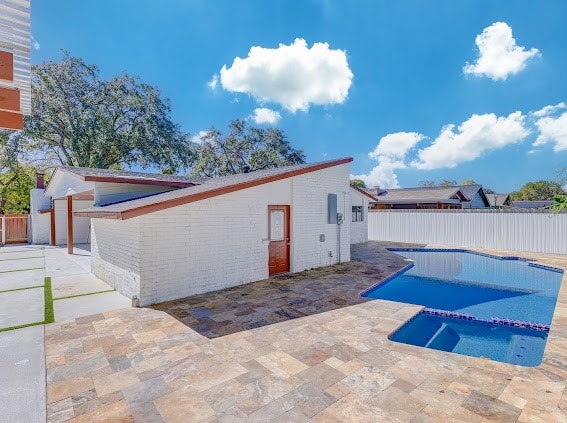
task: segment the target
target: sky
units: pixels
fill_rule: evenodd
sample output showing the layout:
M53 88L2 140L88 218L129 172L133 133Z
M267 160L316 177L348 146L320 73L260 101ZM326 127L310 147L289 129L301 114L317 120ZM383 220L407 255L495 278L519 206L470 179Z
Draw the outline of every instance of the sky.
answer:
M308 163L349 156L355 158L351 166L352 177L363 179L369 187L413 187L425 180L472 180L498 192L513 192L529 181L555 179L567 165L567 2L563 0L532 1L528 0L370 0L366 1L310 0L80 0L32 0L32 64L61 60L63 49L100 68L101 77L110 78L125 71L156 87L171 101L172 117L197 142L203 142L198 135L213 127L225 132L231 119L246 119L251 126L281 128L295 148L304 150Z

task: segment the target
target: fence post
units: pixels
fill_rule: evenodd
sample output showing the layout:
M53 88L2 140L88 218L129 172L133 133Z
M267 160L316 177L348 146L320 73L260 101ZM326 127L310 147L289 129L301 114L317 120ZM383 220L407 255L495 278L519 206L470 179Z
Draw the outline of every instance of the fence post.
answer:
M6 219L5 215L1 215L3 216L0 216L1 222L1 244L4 245L6 244Z

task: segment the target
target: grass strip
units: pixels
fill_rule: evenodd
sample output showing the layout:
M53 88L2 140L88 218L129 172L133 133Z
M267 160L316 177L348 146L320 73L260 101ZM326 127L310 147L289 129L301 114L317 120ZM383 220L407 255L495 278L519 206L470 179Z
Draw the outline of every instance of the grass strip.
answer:
M4 290L0 291L0 295L2 293L18 291L32 289L36 288L40 288L44 286L42 285L37 285L39 286L34 286L19 288Z
M44 323L47 324L55 322L54 315L54 306L53 301L51 281L51 277L45 277L44 282L44 288L45 312Z
M117 291L114 289L110 289L112 290L107 290L89 293L80 294L67 296L63 297L54 298L54 301L66 299L74 298L92 295Z
M20 269L4 271L0 271L0 274L7 273L18 272L22 271L37 270L43 270L44 268L45 267L42 267L38 268L34 268L24 269Z
M0 332L4 332L19 329L33 326L42 325L46 322L41 321L41 322L30 323L26 324L9 327L0 329Z

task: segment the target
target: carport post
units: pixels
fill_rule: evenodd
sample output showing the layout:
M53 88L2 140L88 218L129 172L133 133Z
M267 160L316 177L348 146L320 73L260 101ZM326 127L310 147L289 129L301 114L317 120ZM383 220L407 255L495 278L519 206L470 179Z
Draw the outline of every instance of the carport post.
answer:
M68 254L73 254L73 246L74 248L73 241L73 199L72 194L67 196L67 238Z

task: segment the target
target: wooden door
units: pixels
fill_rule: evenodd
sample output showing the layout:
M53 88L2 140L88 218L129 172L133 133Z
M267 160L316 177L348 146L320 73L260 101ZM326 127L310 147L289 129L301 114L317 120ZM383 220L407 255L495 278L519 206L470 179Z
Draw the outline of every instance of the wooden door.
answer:
M290 269L289 265L290 245L290 206L284 205L270 205L268 208L268 230L269 244L268 248L269 252L269 275L286 272Z

